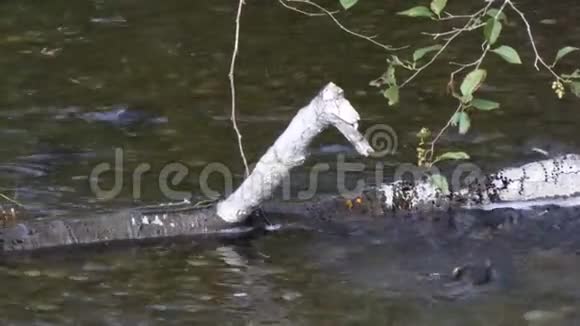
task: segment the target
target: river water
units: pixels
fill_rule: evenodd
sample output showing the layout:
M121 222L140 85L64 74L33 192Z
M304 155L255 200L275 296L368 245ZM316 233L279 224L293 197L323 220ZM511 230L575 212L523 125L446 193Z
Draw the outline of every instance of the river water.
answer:
M0 265L0 324L5 325L259 325L263 324L314 325L360 324L379 325L576 325L580 323L578 275L580 260L577 253L554 246L521 252L502 243L471 247L461 243L443 247L421 240L394 247L378 233L349 234L318 231L281 231L267 236L228 242L196 241L152 247L103 248L20 258ZM75 216L192 196L195 201L207 193L200 178L208 164L224 164L238 183L244 171L229 120L230 97L227 80L236 6L232 1L98 1L24 1L0 3L0 104L0 189L26 206L25 214L33 216ZM367 84L385 70L386 51L344 33L326 17L305 17L274 2L248 0L244 9L239 60L236 72L240 127L248 159L253 163L283 129L299 107L303 106L328 80L339 84L362 116L361 129L384 123L396 130L398 147L396 154L379 159L387 165L385 179L398 163L415 161L416 133L423 125L437 131L454 110L454 102L444 94L449 61L471 61L478 57L480 31L457 42L447 55L401 93L401 106L389 108L381 94ZM442 148L467 150L484 170L510 165L538 157L535 147L553 153L580 152L578 99L570 95L559 101L551 89L551 75L533 70L533 57L521 22L509 11L511 26L505 27L500 41L518 48L525 66L508 65L494 56L485 61L490 74L482 94L503 104L501 110L474 115L470 134L460 137L455 130L442 139ZM445 30L433 22L405 18L392 14L410 5L390 1L364 4L338 16L347 25L391 45L431 44L420 32ZM538 49L551 60L559 46L580 44L579 2L565 0L554 3L518 1L532 22ZM373 167L377 160L358 159L335 131L328 131L314 143L313 157L296 171L292 189L304 188L310 167L321 162L335 167L338 156ZM481 262L490 257L501 266L499 280L489 287L453 290L453 285L438 280L465 262ZM122 149L123 166L117 168L124 182L113 198L100 201L90 186L91 173L99 164L115 162L115 149ZM166 165L177 161L188 167L187 180L171 187L185 192L167 197L157 177ZM319 193L336 193L336 175L332 170L319 176ZM151 169L135 187L134 170L147 164ZM559 68L571 73L579 57L570 55ZM479 1L462 1L456 12L465 12L479 5ZM208 187L223 192L222 179L210 177ZM113 185L113 173L103 174L103 189ZM372 179L371 168L353 177Z

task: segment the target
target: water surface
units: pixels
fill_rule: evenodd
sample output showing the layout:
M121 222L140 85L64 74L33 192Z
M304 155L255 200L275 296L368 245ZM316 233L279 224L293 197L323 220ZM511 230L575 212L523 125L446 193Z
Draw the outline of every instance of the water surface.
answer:
M576 325L580 288L575 280L580 261L575 253L552 247L523 252L497 244L489 248L436 248L419 240L414 246L392 247L378 236L337 234L330 232L283 232L233 243L197 243L139 248L113 248L26 258L2 265L0 283L5 293L0 300L0 320L7 325L64 325L251 324L528 325L525 316L551 318L550 324ZM36 214L72 216L166 200L159 189L156 174L166 163L183 162L191 169L189 179L178 187L200 198L199 174L208 163L221 162L230 168L239 182L243 171L229 119L229 94L227 78L233 35L234 4L226 1L23 1L0 4L0 66L3 72L0 87L0 185L2 192L17 198ZM389 109L383 97L367 83L384 72L386 52L342 32L325 17L305 17L283 8L275 2L249 1L244 11L237 77L239 122L249 160L255 161L299 109L329 80L341 85L362 116L361 128L384 122L396 130L400 147L396 155L384 159L389 165L414 161L417 130L424 125L436 131L455 108L444 89L449 68L443 63L435 65L403 92L401 106ZM510 66L491 56L486 65L491 71L485 96L502 103L501 110L473 116L473 131L463 138L454 131L442 140L443 147L468 150L478 164L490 169L530 159L534 146L554 152L578 151L578 100L570 96L558 101L550 88L550 76L529 66L534 60L519 21L505 29L501 41L517 48L526 66ZM340 17L346 24L392 45L429 44L418 37L421 31L440 30L431 23L392 15L408 5L392 1L385 3L364 3ZM520 1L534 27L539 48L550 59L561 45L580 44L576 15L580 6L571 0L554 4ZM424 276L449 273L452 268L467 261L479 261L492 256L510 276L489 289L456 296ZM108 201L97 201L87 182L91 169L101 162L114 162L114 148L124 149L126 183L118 197ZM338 134L332 130L318 140L308 167L321 162L335 163L340 152L355 160ZM442 61L476 59L478 43L459 42ZM151 164L152 172L145 175L139 198L135 198L129 181L134 167L142 163ZM333 171L321 175L321 192L333 193L336 189ZM295 188L304 187L308 169L297 170ZM577 56L572 56L561 67L571 71ZM216 190L223 186L219 179L210 180ZM479 1L461 3L463 11ZM555 19L555 24L539 24L543 19Z

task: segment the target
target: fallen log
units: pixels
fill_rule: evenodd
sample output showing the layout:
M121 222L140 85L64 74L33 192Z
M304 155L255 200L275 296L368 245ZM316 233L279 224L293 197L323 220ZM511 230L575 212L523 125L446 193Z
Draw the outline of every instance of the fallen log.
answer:
M480 174L474 177L472 181L465 186L458 189L452 189L448 195L428 180L428 170L421 178L407 182L399 180L389 184L384 184L377 187L380 195L384 196L385 206L390 210L425 210L446 208L450 207L489 210L503 207L524 209L536 206L548 205L571 206L580 205L580 155L574 154L567 154L555 157L525 164L521 166L502 169L494 173L487 175Z
M50 219L27 221L0 229L0 243L3 252L31 250L74 245L78 246L124 240L139 241L176 237L209 236L217 237L230 235L237 236L258 230L292 226L326 229L333 224L342 224L367 218L392 217L385 219L396 221L399 215L412 220L437 220L443 217L453 219L453 223L448 225L455 233L457 223L461 224L463 229L478 225L486 227L496 227L514 216L497 214L497 209L516 209L520 211L537 207L559 206L564 207L580 207L580 156L571 154L503 170L485 177L484 187L464 189L445 195L436 187L425 181L420 181L415 184L399 181L366 189L356 198L344 198L340 196L330 196L306 202L268 202L262 205L262 210L256 210L244 220L232 223L226 222L218 216L215 202L192 205L188 203L166 204L138 208L80 218ZM481 211L496 210L491 214L479 214L478 219L467 222L465 218L455 221L457 216L475 210ZM543 214L541 210L528 213L520 212L518 216L531 217ZM430 223L419 222L410 228L421 229ZM544 178L539 178L535 171L540 171ZM402 227L393 221L392 228Z
M292 168L301 164L306 159L308 145L316 135L330 125L337 127L362 155L369 155L373 150L357 130L359 117L356 111L344 97L341 89L330 82L306 107L301 109L285 131L260 160L253 172L231 196L220 202L191 204L166 204L125 210L80 218L50 219L22 221L0 229L0 248L1 252L25 251L66 246L77 246L120 241L144 241L157 239L181 237L238 235L279 226L292 224L324 226L335 220L339 224L350 217L377 217L404 215L418 217L443 215L454 216L449 211L479 210L483 211L499 208L528 208L551 205L568 206L580 206L580 156L571 154L502 170L490 175L482 176L468 186L445 193L427 180L426 176L410 182L399 180L366 189L354 198L345 198L338 196L318 199L307 203L265 203L262 210L258 209L287 175ZM487 220L488 215L480 221L485 225L497 223Z
M417 180L406 181L400 180L367 188L360 194L352 198L345 198L337 196L306 203L271 202L263 205L265 211L269 213L291 214L327 220L336 215L346 216L356 213L372 217L390 217L416 215L427 215L434 212L467 211L488 211L499 209L531 210L535 208L551 206L566 207L580 207L580 154L567 154L557 157L525 164L521 166L502 169L489 175L481 175L465 187L453 190L447 194L428 181L428 174Z
M314 137L331 125L336 127L351 143L360 154L366 156L373 152L372 148L357 129L360 116L345 97L342 89L334 84L329 82L309 104L300 110L283 133L261 158L250 175L234 193L216 205L164 205L126 210L122 212L77 218L55 219L25 221L0 229L0 246L3 252L14 251L23 251L62 246L78 245L127 240L140 240L184 236L233 233L243 233L264 225L264 219L254 213L259 205L270 196L275 189L289 173L292 168L302 164L307 156L307 149Z

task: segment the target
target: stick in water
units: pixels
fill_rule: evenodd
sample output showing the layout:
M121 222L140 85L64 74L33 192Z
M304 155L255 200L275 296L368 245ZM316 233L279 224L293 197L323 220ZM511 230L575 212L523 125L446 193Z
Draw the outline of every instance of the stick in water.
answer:
M250 175L235 192L222 202L218 203L217 214L224 220L228 222L241 222L266 199L271 196L276 187L288 176L291 169L302 164L308 155L307 150L313 139L327 127L334 126L345 136L361 155L367 156L373 152L372 148L363 136L358 130L359 114L345 97L342 89L331 82L325 86L313 100L305 107L300 110L283 133L261 158Z

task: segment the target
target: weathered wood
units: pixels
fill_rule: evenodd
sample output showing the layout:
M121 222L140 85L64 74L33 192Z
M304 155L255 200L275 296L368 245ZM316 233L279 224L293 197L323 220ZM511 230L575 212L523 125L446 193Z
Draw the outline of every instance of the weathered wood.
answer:
M235 233L240 234L247 232L264 225L264 221L255 216L240 223L227 223L216 215L215 206L202 208L186 204L181 205L168 205L124 210L114 213L107 213L79 218L72 218L37 220L22 222L0 229L0 244L3 251L25 251L53 247L102 243L123 240L145 240L158 238Z
M298 112L286 129L260 159L252 172L237 190L226 199L218 204L217 213L224 220L230 222L240 222L269 197L284 179L288 177L291 169L297 166L302 165L308 155L308 148L313 139L329 126L334 126L343 134L361 155L367 156L374 151L367 141L358 131L359 114L345 97L342 89L333 83L328 83L309 104Z
M173 237L216 236L227 234L240 235L259 229L293 226L326 228L343 223L353 216L362 217L381 217L412 216L424 221L425 217L442 216L452 216L464 210L477 210L482 211L498 208L532 208L536 206L580 206L580 156L569 154L555 158L531 163L518 167L505 169L485 177L479 185L468 189L462 189L446 196L429 183L420 181L416 184L397 182L368 188L355 198L345 198L338 196L330 196L307 202L269 202L262 206L267 218L260 214L253 214L242 223L229 223L217 216L215 205L197 206L186 203L147 207L74 219L65 219L25 221L0 230L1 250L5 252L87 244L106 243L123 240L134 240L138 241ZM489 214L481 217L480 224L487 226L504 223L503 215ZM469 225L479 222L471 219ZM528 216L541 216L531 212ZM465 224L465 218L459 223Z
M415 180L411 182L399 181L388 184L384 184L377 187L384 197L384 205L392 210L414 210L445 209L449 207L490 210L497 208L515 208L522 209L545 205L574 206L580 205L580 155L574 154L568 154L544 160L533 162L517 167L506 168L489 175L483 175L473 180L471 185L458 189L451 189L451 194L446 194L425 179Z
M4 251L26 250L62 246L89 244L125 240L138 240L168 237L200 235L229 232L243 233L264 225L264 221L254 214L258 206L271 196L275 189L289 173L292 168L302 164L308 155L307 149L314 138L329 126L334 126L350 141L359 153L365 156L374 151L358 130L359 115L346 98L342 89L331 82L325 86L309 104L300 110L283 133L262 157L250 175L234 193L214 206L204 208L174 205L132 210L75 219L59 219L34 221L19 223L0 230L0 244Z
M503 169L487 177L483 186L461 190L458 195L467 197L468 201L467 206L472 208L491 209L503 207L508 207L522 209L534 206L540 206L549 204L563 206L575 206L580 205L580 155L574 154L565 154L557 157L530 163L517 167Z
M494 174L484 177L477 183L463 189L455 189L449 194L445 194L426 180L415 180L411 183L400 181L366 189L352 206L353 198L331 197L306 203L278 203L265 205L266 214L274 217L263 218L256 210L272 193L293 167L302 164L307 154L307 148L314 137L327 127L333 125L352 143L360 154L367 155L372 152L372 148L357 130L358 114L344 97L341 89L330 82L306 108L301 109L285 131L261 159L253 172L231 196L215 205L211 204L205 206L184 204L147 207L78 218L54 219L23 221L0 229L0 248L2 252L25 251L47 248L112 242L126 240L144 240L190 236L201 236L225 234L242 234L268 226L269 222L280 225L322 223L332 220L338 221L356 211L366 216L385 216L414 213L421 214L435 211L444 212L452 208L485 210L500 207L528 207L557 204L564 206L580 205L580 156L571 154L514 168L504 169Z

